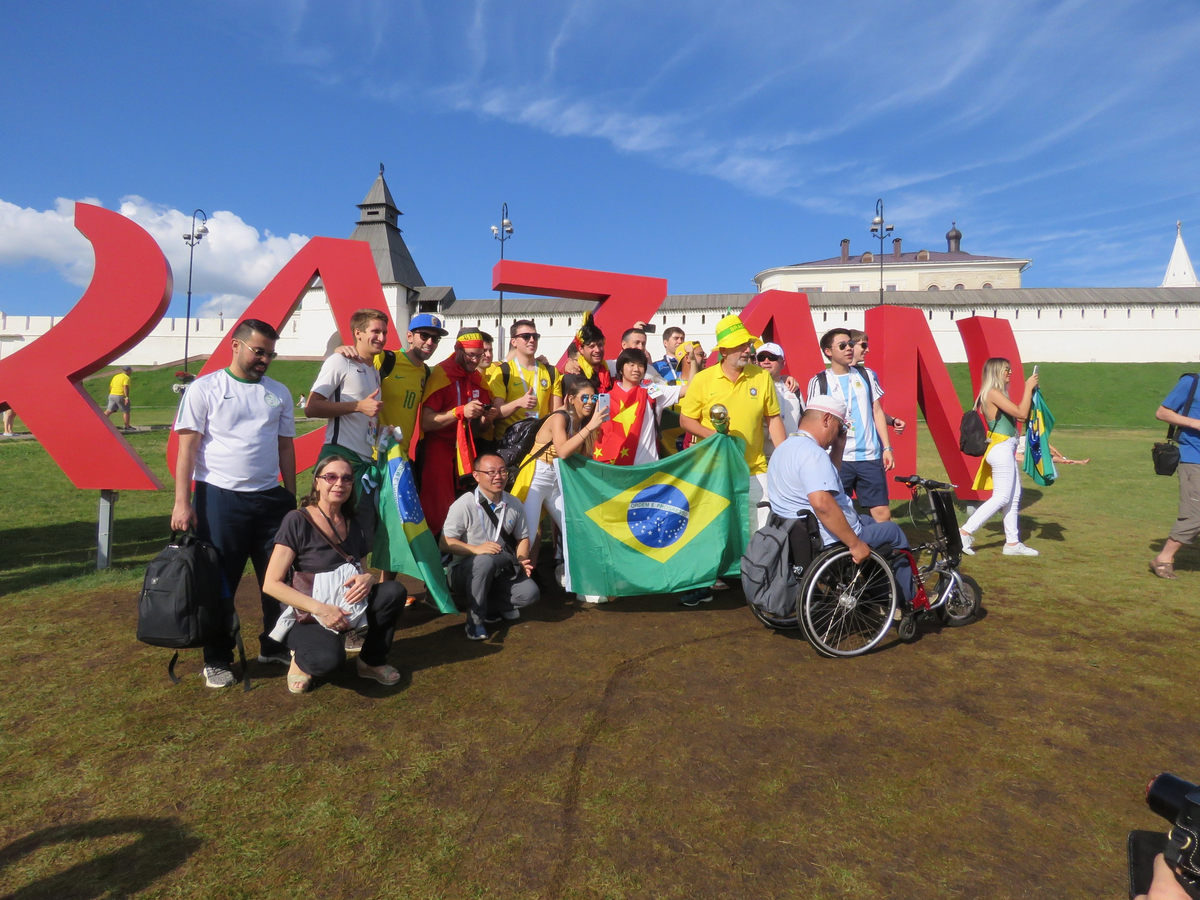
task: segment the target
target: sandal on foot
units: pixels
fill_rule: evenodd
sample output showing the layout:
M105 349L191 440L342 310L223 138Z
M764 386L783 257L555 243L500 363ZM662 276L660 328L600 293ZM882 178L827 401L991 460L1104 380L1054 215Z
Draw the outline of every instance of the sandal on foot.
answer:
M377 670L368 669L364 666L358 666L358 675L363 678L375 681L386 686L392 686L399 682L401 675L393 666L386 665Z
M1160 562L1153 559L1150 563L1150 569L1154 575L1160 578L1167 579L1176 579L1177 577L1174 572L1173 563L1169 562Z
M287 684L289 692L296 694L301 694L307 692L311 686L313 677L302 672L289 672L287 676Z

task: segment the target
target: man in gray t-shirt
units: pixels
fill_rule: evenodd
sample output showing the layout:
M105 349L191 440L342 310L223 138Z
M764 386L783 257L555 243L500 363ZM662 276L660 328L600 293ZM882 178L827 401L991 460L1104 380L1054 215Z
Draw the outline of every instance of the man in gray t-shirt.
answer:
M473 461L473 475L477 489L456 499L447 513L440 540L441 549L455 557L450 570L450 586L456 602L467 611L466 635L471 640L487 639L486 623L519 619L519 609L537 601L541 595L538 586L530 577L533 566L529 558L529 529L522 502L503 490L508 474L503 458L486 452Z

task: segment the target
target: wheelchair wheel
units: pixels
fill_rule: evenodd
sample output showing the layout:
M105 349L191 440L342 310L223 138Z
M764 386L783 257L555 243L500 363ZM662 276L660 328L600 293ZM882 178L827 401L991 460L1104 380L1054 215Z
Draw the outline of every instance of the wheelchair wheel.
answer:
M938 610L942 623L948 627L958 627L968 624L977 617L980 606L980 595L977 585L971 580L955 572L946 578L946 584L943 601Z
M820 655L831 657L853 657L870 651L883 639L892 624L898 600L898 590L892 570L885 559L873 551L861 565L855 563L848 548L829 550L813 563L801 587L801 623L806 637Z
M747 605L751 610L757 620L761 622L766 628L785 630L799 627L799 621L797 616L785 617L775 617L761 610L752 603L747 602Z

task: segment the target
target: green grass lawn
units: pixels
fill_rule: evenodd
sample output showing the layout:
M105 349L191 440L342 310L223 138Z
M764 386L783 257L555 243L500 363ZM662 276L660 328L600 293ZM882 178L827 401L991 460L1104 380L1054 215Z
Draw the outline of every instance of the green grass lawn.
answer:
M1123 897L1124 838L1131 828L1164 828L1142 803L1146 780L1163 769L1200 781L1197 632L1200 553L1188 547L1177 558L1178 581L1155 580L1146 568L1175 516L1177 482L1153 475L1148 452L1159 428L1079 427L1055 443L1092 464L1066 468L1052 488L1026 486L1021 528L1039 559L1003 558L999 519L988 524L963 569L983 587L986 616L964 629L926 629L911 646L890 641L865 659L822 660L797 635L766 631L753 620L736 588L691 611L666 598L642 598L586 609L555 592L484 644L465 641L461 616L406 615L391 658L406 676L397 690L341 675L304 697L288 695L280 669L253 665L254 691L207 691L197 677L198 653L184 653L182 685L165 679L168 653L136 644L134 602L142 568L166 540L170 493L124 493L118 503L114 570L92 574L96 494L74 491L35 442L0 444L0 684L0 785L0 897L294 898L1035 897ZM1048 365L1043 380L1056 414L1120 425L1159 403L1181 366L1115 382L1072 395ZM162 432L130 439L168 485ZM253 653L257 601L245 580L238 600ZM921 473L936 478L941 468L922 435Z

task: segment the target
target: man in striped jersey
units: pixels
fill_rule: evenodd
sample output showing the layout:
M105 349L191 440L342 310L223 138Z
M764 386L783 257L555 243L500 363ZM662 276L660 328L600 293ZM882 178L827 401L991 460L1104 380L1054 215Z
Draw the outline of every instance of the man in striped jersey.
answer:
M848 412L846 441L839 472L845 493L855 495L859 506L868 508L873 519L878 522L890 521L886 472L896 467L892 448L887 442L887 424L881 401L884 392L873 372L861 365L854 365L854 343L848 329L832 329L822 336L820 344L823 353L830 362L830 368L816 375L809 382L807 396L809 403L815 396L828 395L845 403Z

